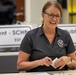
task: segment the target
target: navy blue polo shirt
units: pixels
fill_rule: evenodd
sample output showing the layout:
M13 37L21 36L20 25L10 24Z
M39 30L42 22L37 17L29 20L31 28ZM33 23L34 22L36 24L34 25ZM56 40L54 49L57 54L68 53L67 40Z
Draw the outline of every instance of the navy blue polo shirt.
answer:
M56 57L59 58L62 56L66 56L66 55L71 53L75 51L75 46L74 48L73 42L71 38L69 33L67 31L60 29L57 27L56 30L56 34L52 43L51 45L49 41L47 38L44 33L42 25L41 27L39 27L30 31L29 30L23 39L22 42L20 46L20 50L29 54L30 54L30 56L29 61L33 61L36 60L41 59L47 56L51 58L52 58L52 60L56 58ZM39 72L43 71L41 72L46 71L59 71L58 67L57 69L55 69L51 66L48 67L44 66L40 66L38 67L37 67L33 69L29 70L29 72ZM66 65L62 70L67 70L68 69Z

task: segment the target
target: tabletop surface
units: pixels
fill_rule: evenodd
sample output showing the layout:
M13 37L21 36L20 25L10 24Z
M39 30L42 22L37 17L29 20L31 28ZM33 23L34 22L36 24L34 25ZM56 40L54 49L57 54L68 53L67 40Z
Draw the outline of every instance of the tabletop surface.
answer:
M66 71L59 71L47 72L35 72L25 73L27 72L23 73L22 72L20 73L6 73L2 74L4 73L0 74L1 75L76 75L76 70L70 70Z

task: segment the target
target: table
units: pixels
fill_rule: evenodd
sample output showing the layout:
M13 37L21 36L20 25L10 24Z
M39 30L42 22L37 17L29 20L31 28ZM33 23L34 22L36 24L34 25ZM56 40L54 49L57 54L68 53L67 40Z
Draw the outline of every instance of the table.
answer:
M35 72L23 73L12 73L0 74L1 75L51 75L51 73L54 75L76 75L76 70L69 70L67 71L58 71L46 72Z

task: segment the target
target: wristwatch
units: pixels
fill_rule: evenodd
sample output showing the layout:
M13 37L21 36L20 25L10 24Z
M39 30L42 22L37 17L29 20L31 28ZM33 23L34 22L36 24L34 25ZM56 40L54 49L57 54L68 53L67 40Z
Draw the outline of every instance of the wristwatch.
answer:
M69 62L66 64L71 64L72 62L72 58L71 57L67 57L69 58Z

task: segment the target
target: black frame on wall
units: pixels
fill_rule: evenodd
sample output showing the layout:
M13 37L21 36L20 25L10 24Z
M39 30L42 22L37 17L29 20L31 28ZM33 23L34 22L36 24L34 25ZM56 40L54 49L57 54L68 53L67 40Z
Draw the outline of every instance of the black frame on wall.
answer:
M67 0L56 0L61 4L62 8L67 9Z

